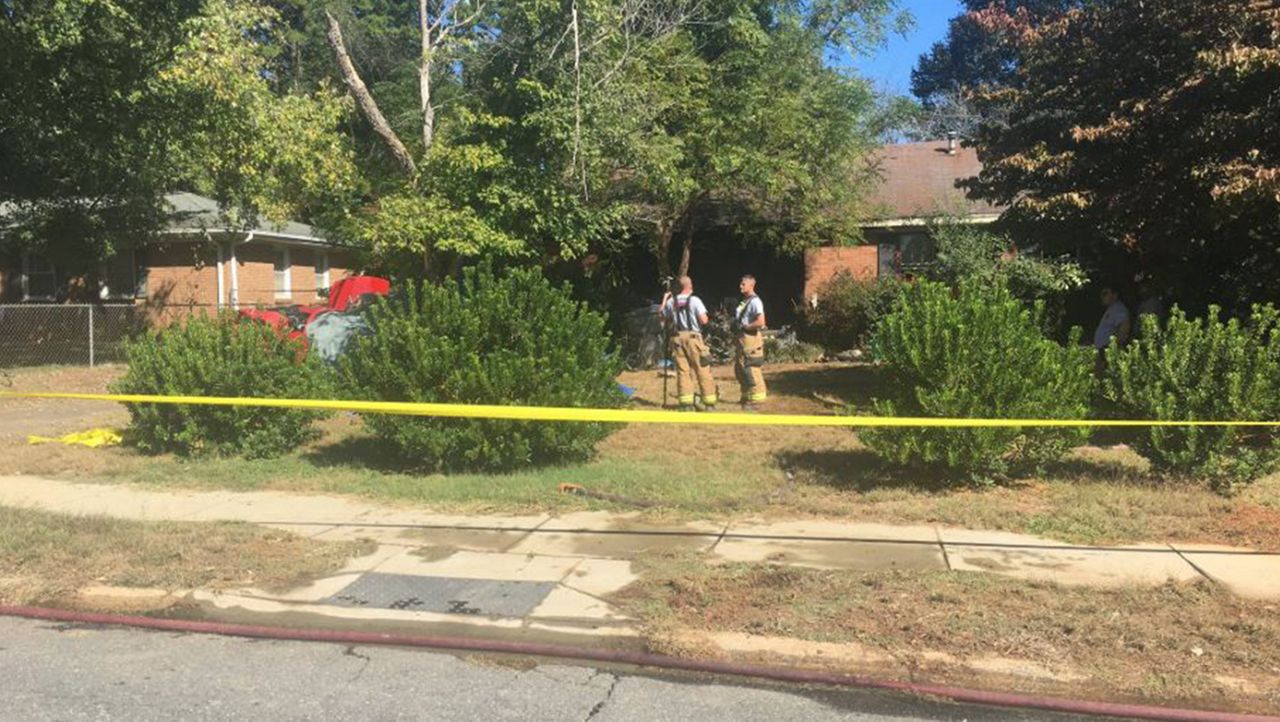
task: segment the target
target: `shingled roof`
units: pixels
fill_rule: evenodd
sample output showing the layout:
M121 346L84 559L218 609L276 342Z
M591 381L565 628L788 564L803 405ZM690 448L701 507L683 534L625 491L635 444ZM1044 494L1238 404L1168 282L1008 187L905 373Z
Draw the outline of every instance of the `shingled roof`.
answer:
M956 146L954 153L948 152L948 140L885 145L873 157L882 179L871 196L871 221L881 223L897 220L925 218L940 215L967 217L994 218L1002 209L986 202L967 199L963 190L956 187L956 181L977 175L983 167L974 149Z

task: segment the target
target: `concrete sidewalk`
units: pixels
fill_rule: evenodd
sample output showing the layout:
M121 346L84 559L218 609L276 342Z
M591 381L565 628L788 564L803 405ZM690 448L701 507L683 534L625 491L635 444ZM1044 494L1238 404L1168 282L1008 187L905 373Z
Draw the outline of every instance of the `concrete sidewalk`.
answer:
M74 483L19 476L0 477L0 505L141 520L209 521L224 520L258 523L319 540L373 539L379 548L331 577L280 595L249 588L223 594L196 590L191 597L224 615L288 614L380 624L433 625L444 631L531 635L545 639L587 638L609 644L639 643L635 626L606 599L636 579L631 560L646 552L668 550L705 554L708 561L759 562L848 570L961 570L1087 586L1149 585L1206 578L1244 597L1280 600L1280 555L1220 547L1157 544L1114 548L1081 547L1027 535L925 526L895 526L825 521L744 521L649 524L630 513L577 512L560 515L498 516L449 515L369 503L351 498L256 492L149 491L125 486Z

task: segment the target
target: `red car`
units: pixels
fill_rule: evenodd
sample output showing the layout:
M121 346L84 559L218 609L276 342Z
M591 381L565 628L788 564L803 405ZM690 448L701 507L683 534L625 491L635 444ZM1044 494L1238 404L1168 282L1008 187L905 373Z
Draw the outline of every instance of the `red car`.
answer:
M291 338L299 338L306 342L305 329L318 314L333 311L344 311L358 303L367 301L368 297L387 296L391 285L388 279L371 276L349 276L338 281L330 288L327 303L323 306L306 306L296 305L262 309L242 309L238 312L241 317L266 323L287 334Z

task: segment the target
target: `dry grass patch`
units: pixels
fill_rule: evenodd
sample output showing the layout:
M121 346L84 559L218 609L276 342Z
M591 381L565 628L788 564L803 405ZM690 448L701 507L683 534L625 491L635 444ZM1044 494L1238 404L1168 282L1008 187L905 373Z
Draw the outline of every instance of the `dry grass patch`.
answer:
M200 588L217 589L248 585L281 590L335 572L350 558L371 552L371 542L315 542L292 534L241 523L140 522L0 507L0 602L16 604L61 602L88 585L175 589Z
M399 464L391 452L363 431L355 416L341 413L319 424L323 437L288 456L272 460L211 459L187 462L170 456L147 457L127 448L97 449L26 445L21 439L0 442L10 473L143 484L152 486L333 493L418 504L461 513L534 513L589 509L641 510L660 519L698 518L720 520L748 515L777 518L808 517L888 523L929 524L1036 534L1074 543L1207 542L1280 551L1280 474L1257 482L1236 498L1226 499L1200 487L1151 479L1145 461L1110 438L1105 446L1079 448L1045 479L1026 479L991 489L953 488L924 472L887 467L865 448L848 428L628 425L604 441L595 460L570 466L533 468L509 474L420 474ZM771 399L761 413L834 414L823 398L866 405L879 383L874 367L855 364L782 364L765 367ZM635 405L644 409L661 405L663 378L650 371L624 373L619 380L636 390ZM18 385L48 386L62 373L72 385L102 383L112 370L54 369L30 373ZM715 368L726 410L734 410L737 390L730 367ZM561 483L578 484L607 496L593 499L559 494ZM58 414L61 402L43 402L38 411L25 412L15 421Z
M960 572L860 573L745 564L709 565L692 555L651 556L644 564L642 580L615 598L645 622L648 633L662 652L700 653L669 642L688 637L679 631L734 632L823 642L852 643L885 652L923 677L956 682L946 669L926 669L939 651L962 661L998 657L1031 662L1044 668L1073 670L1090 678L1083 685L1111 698L1223 706L1223 699L1252 710L1279 709L1280 701L1280 616L1275 605L1241 599L1207 583L1109 590L1068 587Z

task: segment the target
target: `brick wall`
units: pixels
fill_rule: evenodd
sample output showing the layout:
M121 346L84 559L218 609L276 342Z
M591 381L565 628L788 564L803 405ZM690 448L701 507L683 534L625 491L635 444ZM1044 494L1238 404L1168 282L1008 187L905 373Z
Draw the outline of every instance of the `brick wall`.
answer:
M147 273L145 300L148 322L158 325L166 325L194 312L213 313L217 306L217 256L215 248L207 244L197 243L172 243L148 247L145 253Z
M878 249L874 244L848 247L831 247L811 248L806 250L804 259L805 267L804 302L810 304L825 283L842 271L852 274L855 278L869 280L876 279L878 272Z
M352 273L352 268L356 265L354 255L350 251L295 248L290 251L290 260L292 265L293 303L308 305L316 304L324 305L327 299L319 293L321 282L316 273L316 259L321 254L327 255L329 274L328 279L330 286L342 278Z

